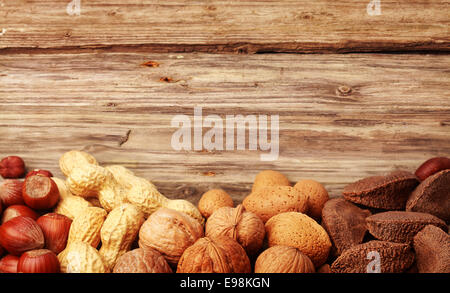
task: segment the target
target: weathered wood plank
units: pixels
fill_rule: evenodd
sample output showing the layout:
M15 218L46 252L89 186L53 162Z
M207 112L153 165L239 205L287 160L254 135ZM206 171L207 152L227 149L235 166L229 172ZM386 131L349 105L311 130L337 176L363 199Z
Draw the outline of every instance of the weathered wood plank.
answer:
M153 180L168 197L185 197L195 202L204 190L215 187L224 187L238 202L246 195L257 171L270 168L283 172L294 182L302 178L312 178L324 183L333 196L339 195L344 185L362 177L402 168L413 171L422 161L432 156L450 156L450 55L389 55L379 54L313 55L285 54L250 55L194 54L90 53L86 54L27 54L5 55L0 60L0 157L12 154L22 155L31 168L46 168L61 176L56 163L62 153L71 149L82 149L94 154L102 164L124 164L140 175ZM205 114L229 115L242 114L280 115L280 155L278 161L262 162L260 158L261 151L176 151L171 146L171 136L178 129L171 126L171 119L178 114L185 114L192 118L194 106L202 106ZM156 61L160 67L141 66L145 61Z
M80 1L80 15L69 15L66 9L71 0L61 1L52 0L42 1L17 0L0 2L0 51L13 53L44 49L76 51L80 49L105 49L118 51L137 50L146 52L329 52L431 51L450 51L450 28L449 0L412 1L408 0L393 1L381 0L381 15L368 15L366 7L372 0L349 0L335 1L331 0L259 1L198 1L100 0Z

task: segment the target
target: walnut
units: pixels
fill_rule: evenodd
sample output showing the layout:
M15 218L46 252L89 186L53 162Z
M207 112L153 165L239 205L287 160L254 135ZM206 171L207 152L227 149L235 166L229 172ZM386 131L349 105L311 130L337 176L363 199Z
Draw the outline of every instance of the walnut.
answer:
M153 249L147 248L137 248L126 253L119 257L115 266L112 273L172 273L172 270L165 259L160 253Z
M223 207L215 211L208 219L206 224L205 235L208 237L215 237L221 235L228 236L236 240L246 251L249 256L252 256L259 252L263 243L265 232L264 222L254 213L245 211L244 205L239 205L235 208L227 207Z
M251 267L249 259L244 250L235 240L227 236L219 236L214 238L205 237L198 240L190 247L186 249L179 261L177 269L177 273L251 273Z
M152 248L156 250L165 257L169 264L176 265L184 250L193 244L198 239L203 237L203 228L199 221L183 213L173 210L165 208L160 208L148 218L141 227L139 233L139 246L142 248Z

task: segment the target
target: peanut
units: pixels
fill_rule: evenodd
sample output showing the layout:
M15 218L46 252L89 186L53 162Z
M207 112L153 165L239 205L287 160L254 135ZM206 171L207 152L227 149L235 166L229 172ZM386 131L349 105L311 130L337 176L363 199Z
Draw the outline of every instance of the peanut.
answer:
M87 207L92 206L89 202L82 198L74 195L70 192L66 185L65 181L61 179L56 177L51 177L56 184L60 193L60 199L57 205L54 210L56 213L64 215L68 217L73 220L77 215L82 214Z
M58 188L60 194L60 198L62 199L71 196L73 196L69 190L64 180L56 177L52 177L52 179L56 184Z
M104 168L98 165L94 158L89 155L82 152L75 151L71 151L63 155L60 161L60 166L63 173L67 174L67 185L70 191L75 195L86 197L98 196L101 206L108 212L124 203L130 203L141 209L146 218L160 207L167 207L187 214L196 219L203 225L204 219L198 210L195 205L185 200L170 200L162 195L152 183L146 179L135 176L135 174L123 166L113 165ZM71 158L77 162L70 162Z
M101 255L106 266L110 269L114 268L115 265L118 258L129 250L138 233L140 228L144 221L144 216L140 209L129 203L125 203L114 209L109 213L101 229L101 241L102 245L99 251L100 255Z
M58 259L60 263L61 272L66 273L108 273L109 271L104 263L100 254L98 251L87 243L78 241L72 243L67 246L65 250L58 255Z
M73 220L72 224L70 228L68 240L68 244L79 241L88 243L95 248L99 245L100 241L100 232L104 222L107 215L107 212L103 209L96 207L87 207L83 213L77 215Z
M85 212L86 208L90 207L93 205L81 197L73 196L67 196L69 197L61 198L54 210L55 213L61 214L66 216L73 220L79 215L81 215Z
M98 164L95 158L86 152L78 151L73 150L65 153L62 155L59 161L60 168L62 172L65 176L69 176L69 175L75 167L91 164L98 165Z
M67 179L67 185L72 193L85 198L98 196L100 203L105 210L109 212L110 211L121 204L126 202L126 196L125 191L116 180L111 172L100 166L92 164L86 164L88 165L78 166L73 168Z
M143 211L146 218L159 208L164 207L176 210L184 213L196 219L203 224L204 220L200 212L195 205L188 201L179 199L171 200L162 195L157 189L156 186L146 179L135 176L135 174L123 166L115 165L104 167L111 172L116 180L126 189L127 200L138 207Z

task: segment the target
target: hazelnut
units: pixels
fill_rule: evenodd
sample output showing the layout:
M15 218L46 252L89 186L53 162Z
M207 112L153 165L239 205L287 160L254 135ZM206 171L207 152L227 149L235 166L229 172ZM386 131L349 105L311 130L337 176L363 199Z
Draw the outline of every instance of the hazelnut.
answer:
M227 207L223 207L215 211L206 222L205 235L213 238L221 235L230 237L236 240L246 251L248 255L254 255L261 249L265 234L265 229L264 224L260 218L255 214L244 210L246 209L241 205L239 205L235 208Z
M277 215L271 218L265 225L269 248L276 245L283 245L297 248L304 254L309 257L315 266L318 267L325 263L328 257L332 245L329 237L325 230L318 223L308 216L304 214L296 212L285 212Z
M0 175L4 178L19 178L24 176L26 171L25 168L25 164L21 157L15 156L9 156L4 158L0 161Z
M265 187L261 187L254 191L243 200L243 205L247 211L253 212L261 218L265 222L274 216L280 213L293 211L298 212L306 212L307 208L307 197L295 188L288 186L267 186Z
M269 248L260 254L257 259L255 265L255 273L314 273L315 269L313 264L311 260L297 248L279 245Z
M219 236L214 238L205 237L198 240L191 246L185 250L179 261L177 268L177 273L251 273L251 267L249 259L244 250L236 241L229 237L225 236Z
M160 253L153 249L147 248L137 248L126 253L119 257L117 261L113 270L113 273L172 273L172 270L165 259Z
M301 180L293 187L296 189L307 197L307 214L315 219L320 219L322 214L322 210L325 203L328 201L329 197L327 190L323 186L323 185L316 181L312 180Z
M212 189L203 194L198 204L198 208L202 215L206 218L210 217L213 212L218 209L222 207L233 207L234 205L233 201L229 194L224 191L225 190L219 189Z
M193 244L198 239L203 237L203 227L197 220L183 213L173 210L165 208L160 208L149 217L142 225L139 232L139 247L144 248L153 248L165 257L169 264L176 265L184 250Z
M277 171L269 170L264 170L257 174L254 181L252 188L252 192L256 190L261 187L270 186L291 186L290 182L285 175Z

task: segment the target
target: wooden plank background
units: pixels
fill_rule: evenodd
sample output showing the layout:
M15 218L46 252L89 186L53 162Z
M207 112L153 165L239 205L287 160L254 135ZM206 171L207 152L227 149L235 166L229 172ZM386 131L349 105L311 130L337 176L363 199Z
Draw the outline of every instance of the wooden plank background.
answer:
M360 178L397 169L415 170L420 163L430 156L450 156L450 108L449 1L382 1L382 16L368 16L364 9L369 1L226 1L81 1L81 16L68 16L65 11L66 1L3 1L0 6L0 157L13 154L24 157L30 168L45 168L62 177L56 163L63 152L73 149L89 151L103 164L124 164L141 176L151 179L168 198L185 198L195 202L209 188L225 188L238 203L249 192L254 176L262 169L274 169L285 173L293 183L306 177L323 182L332 196L338 196L345 185ZM169 142L176 128L171 127L171 119L178 114L193 116L194 106L202 106L205 114L231 115L244 114L280 115L280 157L274 162L260 162L260 151L174 151ZM157 67L142 66L149 61L159 63ZM285 52L281 54L263 54L269 52Z
M272 1L265 0L229 1L189 1L177 0L165 1L143 0L80 0L81 16L68 16L66 6L71 1L51 0L41 1L19 0L10 1L2 0L0 8L0 30L4 31L0 39L0 49L12 48L6 52L13 52L23 48L71 49L92 48L149 50L163 52L179 51L228 52L367 52L416 50L449 51L450 43L449 25L450 21L449 0L381 0L381 15L371 16L367 14L366 7L371 0L294 0Z

